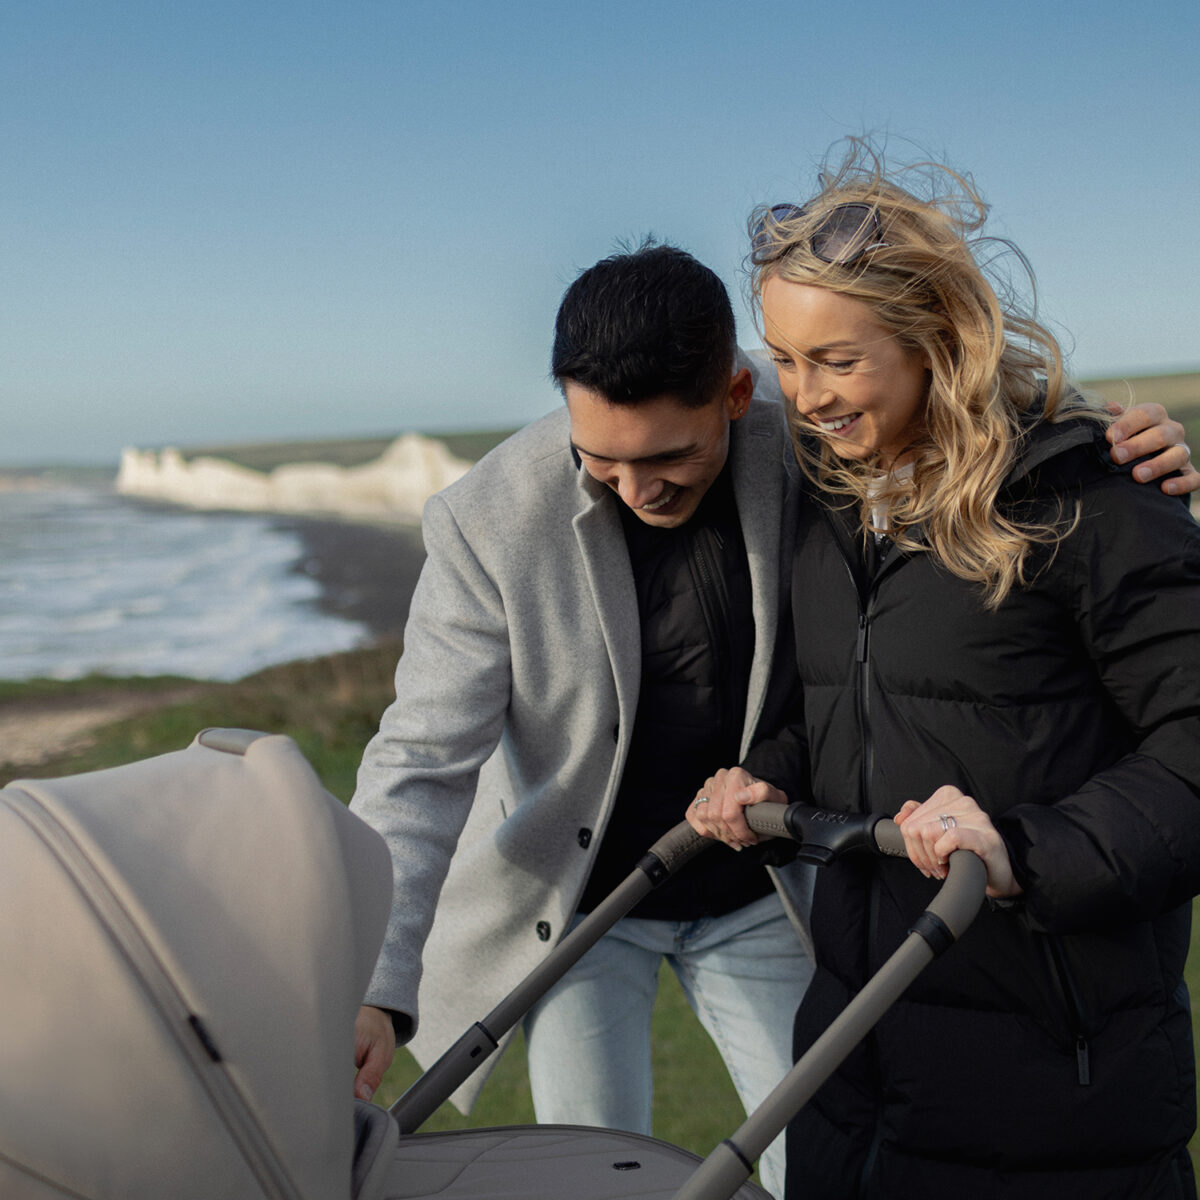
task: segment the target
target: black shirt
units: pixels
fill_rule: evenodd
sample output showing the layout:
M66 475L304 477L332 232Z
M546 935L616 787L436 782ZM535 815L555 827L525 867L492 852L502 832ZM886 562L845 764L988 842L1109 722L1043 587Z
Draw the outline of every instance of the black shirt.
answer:
M635 726L616 803L579 908L588 912L625 878L652 843L682 819L688 803L708 775L738 762L754 640L749 567L727 465L686 524L669 530L650 526L622 503L621 516L638 598L642 648L642 672ZM768 894L773 888L757 849L734 853L718 845L640 902L631 915L679 921L721 915Z

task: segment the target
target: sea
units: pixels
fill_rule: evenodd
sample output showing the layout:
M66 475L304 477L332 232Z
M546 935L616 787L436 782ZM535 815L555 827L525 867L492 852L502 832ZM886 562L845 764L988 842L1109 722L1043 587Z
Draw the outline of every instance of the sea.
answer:
M121 496L106 487L66 485L0 491L0 679L21 680L40 676L69 681L97 672L118 676L176 674L198 679L231 680L282 662L351 649L369 639L366 625L320 611L318 582L296 569L306 550L295 531L280 527L269 515L198 512L150 504Z

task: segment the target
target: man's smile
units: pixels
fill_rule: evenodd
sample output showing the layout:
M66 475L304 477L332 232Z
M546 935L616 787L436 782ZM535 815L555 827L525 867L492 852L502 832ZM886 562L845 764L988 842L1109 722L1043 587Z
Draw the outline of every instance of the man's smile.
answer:
M682 490L681 486L668 484L659 498L652 502L641 506L641 511L648 512L656 512L668 506L675 500Z

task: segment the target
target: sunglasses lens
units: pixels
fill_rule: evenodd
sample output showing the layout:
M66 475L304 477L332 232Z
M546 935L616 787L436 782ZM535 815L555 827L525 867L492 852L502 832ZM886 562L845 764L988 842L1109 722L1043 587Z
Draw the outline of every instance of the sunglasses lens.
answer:
M858 202L848 202L836 206L821 221L812 235L809 244L813 254L825 262L837 265L851 265L866 251L881 245L882 227L878 212L872 205ZM780 204L772 207L756 228L752 240L752 254L757 262L766 262L782 251L773 244L774 227L805 215L806 208L788 204Z
M790 204L779 204L772 206L767 215L759 223L752 237L752 252L756 257L768 253L772 239L771 234L772 227L803 214L803 208Z
M802 215L804 211L801 207L790 204L780 204L772 206L770 214L776 223L781 223Z
M877 211L870 205L859 203L847 203L835 207L814 233L810 245L813 253L824 261L833 264L844 265L852 263L868 248L880 241L881 228Z

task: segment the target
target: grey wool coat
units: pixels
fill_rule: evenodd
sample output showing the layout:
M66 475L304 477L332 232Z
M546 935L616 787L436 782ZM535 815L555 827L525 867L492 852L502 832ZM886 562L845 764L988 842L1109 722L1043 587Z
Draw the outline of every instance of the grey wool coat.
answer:
M396 677L397 696L365 751L351 808L384 836L393 855L395 896L388 932L365 1002L396 1012L398 1033L425 1066L511 990L563 936L577 905L618 791L638 701L640 654L637 600L615 495L578 466L570 448L568 414L563 407L511 437L425 506L423 530L428 557L415 591ZM743 739L745 754L763 718L782 613L786 618L795 489L778 386L758 359L740 359L756 376L756 399L731 429L730 466L752 577L756 637ZM775 876L793 914L804 891L802 875L786 867ZM455 1102L469 1109L487 1076L480 1070L456 1093Z

